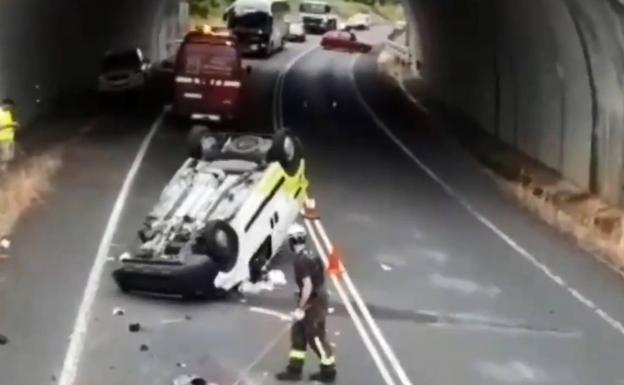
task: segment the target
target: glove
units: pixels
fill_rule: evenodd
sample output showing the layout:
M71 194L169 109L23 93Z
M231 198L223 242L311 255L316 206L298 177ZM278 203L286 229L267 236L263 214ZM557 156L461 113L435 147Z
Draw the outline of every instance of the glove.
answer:
M305 312L303 309L299 308L298 308L291 312L291 315L294 321L301 321L305 316Z

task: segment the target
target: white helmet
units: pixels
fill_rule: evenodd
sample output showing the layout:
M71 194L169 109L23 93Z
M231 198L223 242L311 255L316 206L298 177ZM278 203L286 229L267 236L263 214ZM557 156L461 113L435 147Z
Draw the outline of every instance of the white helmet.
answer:
M295 223L289 227L288 232L288 238L289 244L291 249L296 252L300 250L301 248L305 246L307 237L307 233L305 228L301 224Z

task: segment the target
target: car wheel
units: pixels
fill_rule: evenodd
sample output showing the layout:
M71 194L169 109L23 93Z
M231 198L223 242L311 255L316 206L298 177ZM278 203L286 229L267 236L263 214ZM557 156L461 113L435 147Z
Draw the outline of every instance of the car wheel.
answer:
M194 159L200 159L203 157L202 138L211 131L207 126L200 125L196 125L191 128L187 139L189 151L189 156Z
M202 254L207 256L213 260L217 264L220 271L229 271L234 265L238 256L239 244L238 236L235 230L231 227L229 223L223 220L215 220L207 223L199 236L197 237L193 252L198 254Z
M299 139L289 134L287 131L283 130L274 135L272 145L267 155L267 161L278 161L288 176L294 176L299 169L303 155L303 150L302 145Z

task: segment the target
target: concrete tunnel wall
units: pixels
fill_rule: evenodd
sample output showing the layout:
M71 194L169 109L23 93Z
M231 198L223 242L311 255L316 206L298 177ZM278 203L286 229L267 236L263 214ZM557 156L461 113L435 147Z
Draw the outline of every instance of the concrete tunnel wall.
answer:
M448 104L460 109L478 123L480 127L560 173L581 187L590 189L613 203L623 204L622 184L624 131L624 6L617 0L409 0L407 10L419 33L422 44L423 76L435 95Z
M167 42L180 35L185 22L179 0L21 0L0 2L0 97L9 96L16 101L19 118L22 123L28 123L52 106L60 96L95 88L99 62L105 51L111 48L141 47L149 58L157 61L167 55Z

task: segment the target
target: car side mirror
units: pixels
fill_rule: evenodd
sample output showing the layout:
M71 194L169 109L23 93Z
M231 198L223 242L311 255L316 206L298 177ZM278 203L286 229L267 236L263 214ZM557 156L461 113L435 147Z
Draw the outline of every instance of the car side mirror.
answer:
M245 70L248 75L252 73L252 66L248 65L245 68Z

